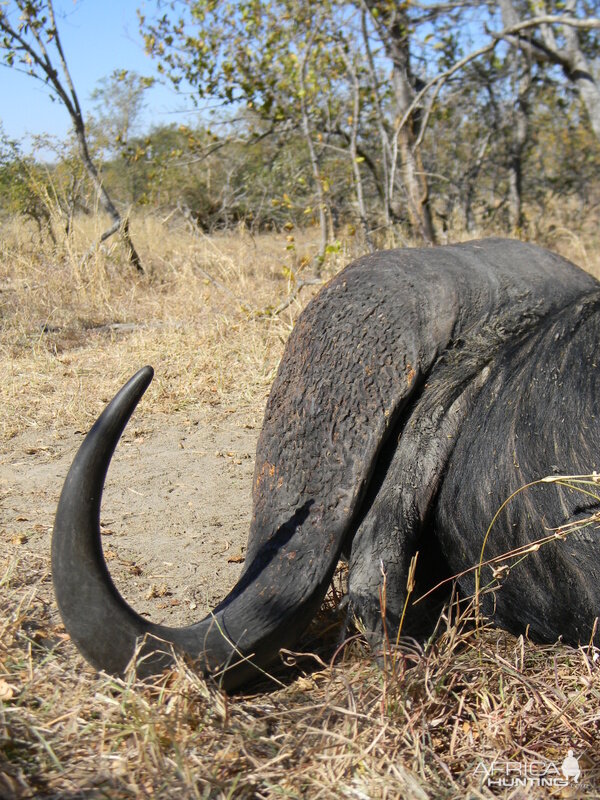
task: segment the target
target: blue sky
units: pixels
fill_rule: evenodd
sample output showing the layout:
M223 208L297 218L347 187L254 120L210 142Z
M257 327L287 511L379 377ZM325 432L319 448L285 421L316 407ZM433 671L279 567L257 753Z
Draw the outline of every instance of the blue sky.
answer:
M151 0L56 0L54 5L58 29L76 90L85 114L92 109L90 95L100 80L116 69L134 70L143 75L157 76L155 62L145 54L136 14L138 7L150 17L156 6ZM71 127L67 110L58 102L51 102L48 90L40 81L9 68L0 66L0 119L5 133L11 138L21 141L25 151L29 150L29 135L48 133L63 138ZM147 105L142 122L147 128L152 124L187 121L197 119L190 98L177 94L170 86L153 86L146 94Z

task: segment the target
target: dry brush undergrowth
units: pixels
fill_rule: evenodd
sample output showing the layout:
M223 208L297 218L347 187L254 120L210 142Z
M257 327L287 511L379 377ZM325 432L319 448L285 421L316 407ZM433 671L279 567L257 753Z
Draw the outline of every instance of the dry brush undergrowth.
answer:
M24 549L18 535L0 522L0 798L204 798L325 798L600 797L600 661L595 650L540 645L474 624L472 607L449 606L435 636L423 650L409 641L374 665L358 636L341 646L342 626L336 612L344 576L340 573L303 645L318 654L297 664L295 680L250 694L228 698L184 664L149 685L95 675L77 656L60 623L51 592L49 556ZM117 244L82 264L90 231L54 252L40 246L33 232L19 225L5 226L0 245L0 329L2 453L7 456L19 444L22 431L33 428L58 441L67 428L87 428L116 387L143 363L154 363L158 385L138 411L146 425L160 425L164 414L182 409L217 418L241 407L257 421L285 340L300 307L315 289L308 287L282 310L295 287L290 275L304 276L312 242L273 236L206 237L149 219L137 221L136 239L149 275L141 278L128 272ZM501 780L506 763L513 779L518 765L526 765L536 775L554 776L548 765L561 764L570 748L577 755L582 773L579 784L563 788L502 788L486 786L485 775ZM326 266L325 277L352 254L349 249ZM93 375L94 398L80 388Z

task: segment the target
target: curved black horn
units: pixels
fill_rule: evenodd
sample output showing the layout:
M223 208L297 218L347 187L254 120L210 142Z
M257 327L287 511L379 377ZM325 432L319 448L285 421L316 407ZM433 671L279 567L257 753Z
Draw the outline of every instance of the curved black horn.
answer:
M142 676L157 673L172 662L172 647L200 661L198 665L205 673L222 670L220 679L225 688L231 689L258 675L259 665L266 663L295 637L300 626L307 624L325 592L337 559L337 550L329 554L326 564L320 559L313 581L296 591L290 590L284 602L273 589L285 579L280 562L263 553L246 571L230 595L204 620L192 626L176 628L153 624L136 613L122 598L111 579L102 552L100 532L100 510L103 487L110 461L126 424L153 377L153 369L147 366L134 375L109 404L87 435L76 456L66 479L57 509L52 542L52 572L58 606L66 628L80 651L94 667L121 675L135 653L137 644L143 639L137 673ZM286 529L280 532L272 554L283 546L306 516L306 509L293 515Z

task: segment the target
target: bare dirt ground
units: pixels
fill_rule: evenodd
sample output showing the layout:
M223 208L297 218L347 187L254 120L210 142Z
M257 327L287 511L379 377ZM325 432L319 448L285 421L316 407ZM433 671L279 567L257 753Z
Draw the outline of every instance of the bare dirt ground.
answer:
M268 389L299 303L295 300L281 317L269 317L270 312L293 288L282 274L282 252L290 265L286 239L264 238L258 243L249 235L211 240L159 227L145 220L145 262L151 277L139 280L111 256L121 256L118 244L80 271L76 255L46 253L24 227L6 227L0 246L0 362L4 375L0 395L0 532L6 544L1 564L10 564L10 558L41 559L47 570L54 513L64 478L83 437L105 404L135 370L150 362L157 373L117 448L105 487L102 521L104 555L117 586L135 609L157 621L178 624L195 620L227 594L242 568L250 515L254 455ZM38 589L56 617L56 609L44 583Z
M134 416L114 456L104 494L102 518L103 544L108 566L119 589L132 606L155 621L173 624L190 623L216 604L234 584L242 566L250 517L252 476L258 428L245 415L212 413L213 421L199 423L188 415L159 416L144 420L144 428L136 427ZM2 526L22 551L48 558L53 518L64 479L84 432L67 428L51 438L31 428L14 437L0 457L0 484L2 495Z

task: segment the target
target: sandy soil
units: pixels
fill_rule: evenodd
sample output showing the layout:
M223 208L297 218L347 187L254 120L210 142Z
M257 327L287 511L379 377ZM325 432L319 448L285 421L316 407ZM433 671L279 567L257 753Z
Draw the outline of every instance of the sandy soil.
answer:
M116 452L108 476L102 507L103 547L114 580L126 599L140 612L159 622L178 624L196 621L232 588L242 567L251 510L251 486L258 427L240 412L225 415L221 412L211 415L201 424L186 415L146 417L140 426L133 418ZM30 428L4 445L0 457L0 526L8 535L9 540L34 555L49 559L53 518L62 483L84 433L70 429L50 435Z

